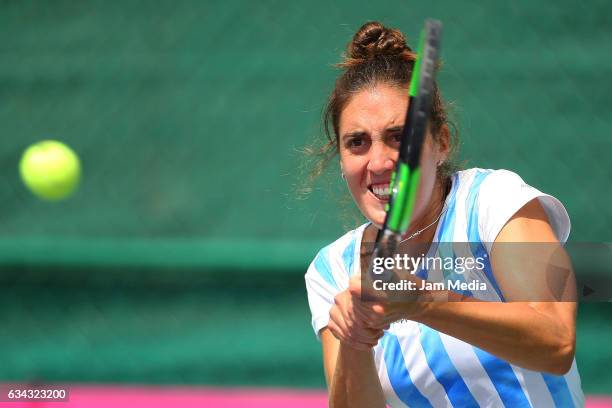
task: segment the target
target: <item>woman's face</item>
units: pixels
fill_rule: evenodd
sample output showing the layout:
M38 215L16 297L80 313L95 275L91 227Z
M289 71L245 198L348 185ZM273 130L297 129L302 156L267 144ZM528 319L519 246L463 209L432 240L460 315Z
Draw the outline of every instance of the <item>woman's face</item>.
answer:
M355 94L349 101L340 115L339 126L339 146L341 169L344 174L349 189L356 203L365 217L380 228L385 220L385 206L389 198L390 181L398 156L399 143L408 105L408 90L384 84L380 84L374 87L364 89ZM419 187L418 199L413 212L413 220L422 216L429 203L436 177L437 163L446 156L433 141L429 134L423 147L421 165L422 172Z

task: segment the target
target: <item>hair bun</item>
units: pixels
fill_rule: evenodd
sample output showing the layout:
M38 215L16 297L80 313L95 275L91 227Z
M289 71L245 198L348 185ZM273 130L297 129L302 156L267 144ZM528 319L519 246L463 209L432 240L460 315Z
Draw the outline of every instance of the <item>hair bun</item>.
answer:
M367 22L357 31L347 49L345 60L341 65L346 67L356 65L379 56L393 56L402 57L409 61L415 61L415 55L407 45L404 35L398 30L394 29L390 29L378 22Z

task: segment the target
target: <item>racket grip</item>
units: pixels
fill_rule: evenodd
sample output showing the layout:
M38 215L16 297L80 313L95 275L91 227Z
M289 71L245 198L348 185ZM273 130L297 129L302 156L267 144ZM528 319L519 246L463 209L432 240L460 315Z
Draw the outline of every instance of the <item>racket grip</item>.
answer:
M394 256L395 253L400 240L400 235L397 234L389 230L385 230L383 232L377 241L370 259L370 264L368 270L368 278L372 280L381 280L385 282L391 281L394 276L394 271L385 267L383 262L384 272L374 272L374 263L377 258L381 258L386 259Z

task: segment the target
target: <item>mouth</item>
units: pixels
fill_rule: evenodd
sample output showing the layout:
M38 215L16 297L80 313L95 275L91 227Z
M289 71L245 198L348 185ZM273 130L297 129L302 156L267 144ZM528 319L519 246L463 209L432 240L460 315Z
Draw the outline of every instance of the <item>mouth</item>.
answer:
M378 200L384 202L388 202L390 195L390 182L384 183L378 183L369 185L368 188L369 192Z

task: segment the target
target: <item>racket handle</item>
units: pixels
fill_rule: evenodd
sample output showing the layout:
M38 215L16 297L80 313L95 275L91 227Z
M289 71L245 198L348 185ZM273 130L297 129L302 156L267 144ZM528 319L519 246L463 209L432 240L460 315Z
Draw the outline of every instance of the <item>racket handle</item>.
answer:
M370 259L370 264L368 270L368 278L372 280L381 280L385 282L391 281L394 275L394 271L384 268L383 272L379 273L374 272L374 265L375 259L380 258L386 259L394 256L395 253L400 240L400 235L397 234L389 230L381 230L373 251L372 255ZM384 261L382 266L384 267Z

